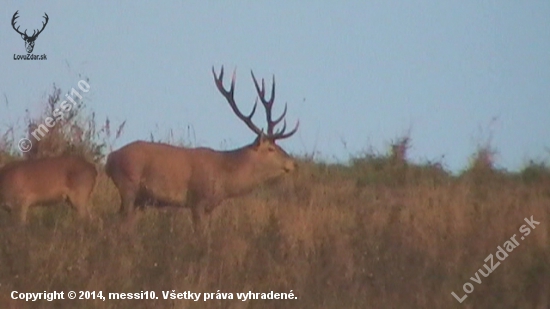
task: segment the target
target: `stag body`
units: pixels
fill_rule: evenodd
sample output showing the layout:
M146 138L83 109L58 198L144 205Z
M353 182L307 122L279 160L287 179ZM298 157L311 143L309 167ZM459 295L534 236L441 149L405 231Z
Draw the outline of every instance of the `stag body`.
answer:
M90 215L89 208L89 200L96 183L97 171L94 165L77 156L59 156L59 157L20 161L9 163L0 169L0 205L9 211L17 214L22 225L26 225L28 208L37 204L67 201L77 210L80 217L82 218Z
M274 98L274 84L271 99L266 102L263 80L261 90L253 76L256 88L266 109L268 124L267 135L251 122L256 106L247 118L239 112L233 98L235 75L233 77L230 90L226 91L222 85L223 68L218 78L213 71L217 87L227 100L233 110L246 125L258 135L250 145L230 151L218 151L208 148L187 148L141 141L134 142L110 154L107 160L106 171L117 187L121 197L121 212L125 214L131 227L136 219L136 206L141 208L148 204L159 206L171 206L191 208L195 231L200 229L203 216L209 213L225 199L245 194L264 182L277 178L296 169L296 163L284 150L274 142L278 139L287 138L297 131L299 122L291 132L285 133L285 126L279 131L273 134L273 127L284 118L286 111L275 121L271 120L271 109Z

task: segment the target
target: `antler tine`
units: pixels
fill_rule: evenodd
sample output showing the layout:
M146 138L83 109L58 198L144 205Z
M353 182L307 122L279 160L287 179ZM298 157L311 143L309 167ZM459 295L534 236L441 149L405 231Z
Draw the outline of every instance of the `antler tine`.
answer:
M254 74L253 75L253 71L251 71L251 73L255 86L255 87L262 102L266 107L266 108L270 108L274 101L275 97L275 76L273 76L273 81L272 85L271 96L269 100L266 100L265 95L265 81L262 77L261 83L262 81L262 86L260 90L260 88Z
M286 115L287 109L287 104L285 101L285 106L283 111L279 118L276 118L278 119L272 121L273 125L274 126L278 124Z
M230 89L232 96L234 93L236 77L236 67L233 71L231 80Z
M256 110L257 106L257 99L252 110L250 114L246 116L240 112L234 100L234 92L236 76L236 69L234 70L229 91L224 88L223 83L224 68L222 67L220 73L217 77L214 67L212 67L212 72L214 76L216 86L223 96L225 97L231 108L238 118L246 124L252 131L258 135L262 135L262 131L252 122L252 118Z
M283 125L283 127L281 129L277 130L278 131L274 134L275 136L283 134L285 132L287 124L286 120L284 120Z
M254 74L252 70L251 69L251 74L255 87L260 98L263 99L265 90L264 88L264 84L262 82L262 86L261 90L260 88Z
M299 125L300 123L298 119L297 121L294 129L287 133L284 133L284 132L286 128L286 119L283 126L283 129L274 134L272 138L273 140L284 139L289 137L296 133L299 127Z
M250 114L245 118L249 119L251 121L252 118L255 113L257 106L257 99L256 99L253 107ZM261 128L260 131L262 131Z
M273 104L275 97L275 77L273 74L272 79L272 87L270 101L269 99L270 104Z

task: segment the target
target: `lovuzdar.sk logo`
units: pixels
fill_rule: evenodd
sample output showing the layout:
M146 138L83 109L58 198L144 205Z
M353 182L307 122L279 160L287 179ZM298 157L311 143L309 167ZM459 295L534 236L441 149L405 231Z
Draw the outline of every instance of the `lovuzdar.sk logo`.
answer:
M33 30L33 34L29 36L27 33L27 29L23 32L19 31L20 26L16 26L16 19L19 18L17 10L12 17L11 24L13 28L17 33L21 35L21 37L25 42L25 47L28 55L18 55L14 54L14 60L47 60L47 54L38 55L32 54L34 48L35 42L38 36L45 28L48 22L49 18L45 12L43 18L46 20L42 22L42 29L38 30L39 29Z

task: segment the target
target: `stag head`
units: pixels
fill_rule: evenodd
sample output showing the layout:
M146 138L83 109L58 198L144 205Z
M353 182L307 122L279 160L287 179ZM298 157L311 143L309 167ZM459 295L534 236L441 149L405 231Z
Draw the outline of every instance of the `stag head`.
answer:
M22 38L25 42L25 47L27 51L27 53L31 54L34 48L35 41L38 36L44 29L48 22L49 18L47 14L45 12L45 16L43 16L45 20L43 23L42 29L38 30L33 30L33 34L31 36L27 35L27 30L24 32L19 31L19 25L16 29L16 19L20 17L16 14L18 14L18 11L16 11L12 18L12 22L11 23L14 30L21 35Z
M244 115L239 109L234 99L236 73L234 70L229 90L223 87L223 80L224 70L222 66L219 76L212 67L212 71L216 85L219 91L226 99L234 113L239 119L245 123L250 130L254 132L257 136L254 142L247 147L249 157L258 169L256 172L265 179L274 179L282 175L290 172L296 169L297 165L293 158L286 153L281 147L276 144L277 140L285 139L293 135L297 132L299 125L298 119L294 128L290 131L286 132L287 127L285 118L287 110L286 102L282 114L273 120L272 113L272 109L275 98L275 80L274 76L269 99L267 100L265 82L263 78L261 81L261 87L251 70L251 73L257 94L256 101L249 115ZM265 110L267 126L266 131L262 130L252 122L258 103L259 98ZM283 120L283 125L281 129L275 131L275 127Z

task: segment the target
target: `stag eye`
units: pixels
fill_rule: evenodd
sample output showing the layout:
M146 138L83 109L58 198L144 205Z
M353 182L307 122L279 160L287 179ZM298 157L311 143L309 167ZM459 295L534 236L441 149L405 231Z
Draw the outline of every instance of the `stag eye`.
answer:
M269 146L268 151L271 152L275 151L275 148L274 147L270 147Z

